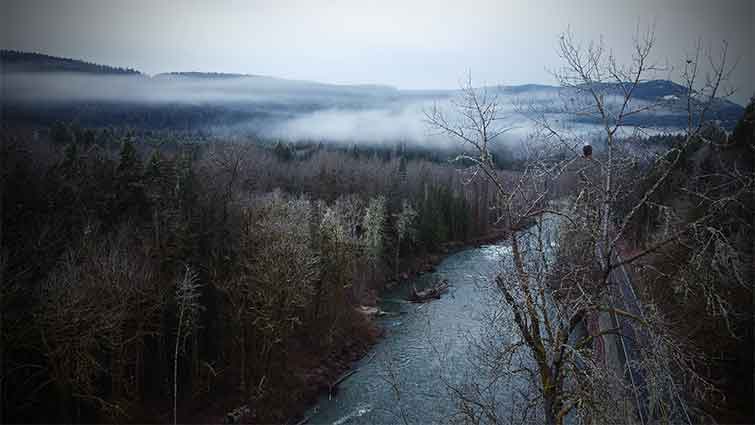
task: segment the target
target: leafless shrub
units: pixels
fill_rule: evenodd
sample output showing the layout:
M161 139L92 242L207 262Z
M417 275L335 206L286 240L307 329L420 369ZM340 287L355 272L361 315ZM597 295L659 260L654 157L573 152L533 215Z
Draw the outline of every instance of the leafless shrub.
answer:
M142 366L137 353L146 336L155 334L160 330L155 327L164 304L163 291L152 280L144 259L130 248L126 236L128 232L124 230L113 240L97 241L93 234L83 240L80 246L66 253L59 266L51 275L40 293L41 303L37 317L41 335L47 357L50 377L62 400L78 400L96 405L103 414L117 419L127 411L125 403L133 402L139 383L134 381L140 375ZM103 375L111 381L108 399L101 397L100 379Z
M174 424L176 424L178 412L177 406L178 392L178 368L179 352L185 345L188 336L195 332L195 328L198 322L198 316L203 308L200 302L200 285L197 281L197 275L189 266L185 266L185 270L183 276L176 282L175 298L177 309L178 320L176 334L174 354L173 393L173 408Z

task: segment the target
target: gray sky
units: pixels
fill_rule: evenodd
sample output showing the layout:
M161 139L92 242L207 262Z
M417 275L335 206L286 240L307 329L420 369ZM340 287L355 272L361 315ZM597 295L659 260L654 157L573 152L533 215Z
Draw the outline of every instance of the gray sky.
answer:
M570 26L578 38L588 40L602 36L620 57L628 52L636 25L655 25L657 41L656 60L678 65L701 37L705 45L718 46L723 39L729 42L731 57L740 60L731 84L739 90L735 100L744 103L755 91L755 63L753 59L753 24L755 20L753 0L454 0L313 0L305 1L283 0L179 0L2 0L0 28L0 47L37 52L124 67L132 67L151 74L172 71L203 71L250 73L334 83L364 83L387 84L406 89L457 88L459 79L469 68L478 84L554 83L546 70L559 65L556 49L559 33Z

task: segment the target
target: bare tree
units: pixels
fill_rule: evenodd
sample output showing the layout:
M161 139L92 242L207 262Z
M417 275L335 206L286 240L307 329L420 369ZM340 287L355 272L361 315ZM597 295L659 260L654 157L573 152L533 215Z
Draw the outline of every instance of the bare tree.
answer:
M253 322L258 350L261 379L269 380L273 361L280 361L282 353L276 350L302 322L302 311L311 298L314 282L319 272L319 259L313 245L310 231L311 203L307 198L289 198L278 192L274 193L261 199L258 207L250 211L244 230L245 248L244 280L253 293L249 309Z
M682 376L687 382L686 387L702 394L712 391L713 386L696 371L695 364L700 358L691 345L684 346L664 317L666 312L655 309L651 298L644 304L636 298L624 266L638 263L642 258L668 244L679 243L689 232L710 234L708 240L718 240L723 233L717 218L721 216L720 206L736 203L752 183L730 179L723 184L740 185L740 192L707 209L696 217L679 220L686 206L663 201L656 193L671 184L669 180L696 145L714 143L708 135L715 108L732 93L723 87L733 68L727 64L727 47L724 43L717 58L707 52L709 72L701 81L700 71L702 50L699 43L694 55L685 59L681 73L684 86L674 95L655 100L638 101L635 96L637 89L660 69L649 61L655 41L652 29L635 35L633 56L629 66L621 66L601 42L582 47L569 32L560 37L559 50L565 66L555 74L562 87L588 99L584 106L570 111L573 115L592 116L602 129L602 151L588 160L593 172L581 172L582 184L580 196L586 196L581 205L575 204L573 218L581 218L587 234L595 236L595 257L600 267L600 287L604 287L602 302L607 304L611 322L622 330L617 337L631 383L638 388L643 380L648 384L635 391L640 419L644 421L657 416L670 421L675 413L681 421L690 421L685 399L673 377ZM645 148L626 135L642 133L644 129L634 117L660 107L681 108L686 112L687 124L678 143L660 152L642 152ZM668 217L677 217L675 231L660 233L659 238L624 260L618 255L619 247L627 238L627 230L640 210L654 208ZM726 309L719 295L723 289L714 284L694 289L719 309ZM648 183L636 189L638 164L647 163ZM541 127L555 136L552 140L569 141L556 128L541 120ZM634 356L627 347L626 338L639 339L641 355ZM599 202L601 206L592 216L583 214ZM732 244L722 240L722 245L731 250ZM692 192L698 192L699 188L687 187ZM590 217L598 217L599 226Z
M310 228L311 204L307 198L292 198L277 191L257 198L244 211L241 225L240 268L235 276L217 283L226 296L230 318L236 327L233 332L238 352L240 375L240 389L245 393L251 389L249 379L255 377L257 396L264 394L264 384L269 382L272 362L281 360L279 348L285 343L293 331L301 325L304 307L309 303L313 290L313 284L319 271L319 259L314 249Z
M528 262L528 249L521 245L522 236L514 230L524 227L527 222L547 211L545 206L546 192L540 189L544 182L532 167L523 171L516 181L505 181L500 178L491 153L491 148L497 137L506 130L498 127L501 119L497 97L489 94L486 89L473 88L470 77L462 89L461 99L454 104L460 115L452 117L437 107L427 113L427 119L430 125L474 148L477 155L462 155L457 159L472 162L471 178L484 177L496 186L502 204L503 215L498 219L509 232L512 250L510 267L496 279L496 283L503 296L503 301L511 309L513 322L516 323L518 341L511 344L512 354L527 349L533 361L533 366L518 369L535 380L546 423L560 423L571 406L563 395L567 365L565 358L568 337L580 322L582 311L578 310L571 316L553 315L551 298L543 274L533 275Z
M634 38L634 53L629 65L623 66L601 42L582 47L569 32L560 36L559 50L565 66L555 74L568 98L564 112L596 124L601 129L603 146L599 154L584 159L580 147L586 141L580 133L570 133L534 107L526 110L538 125L538 138L527 148L527 165L516 178L505 178L494 163L491 147L507 129L502 127L501 105L490 89L474 87L468 78L450 112L436 106L425 114L430 126L472 148L475 154L456 158L471 163L470 179L485 178L495 185L503 214L495 221L510 233L511 259L495 281L515 325L515 340L496 351L497 364L512 373L528 376L538 391L527 400L527 405L541 405L545 423L562 423L567 415L574 415L582 421L623 422L628 414L645 421L649 412L668 419L681 417L689 421L685 400L673 383L672 375L681 373L703 394L713 387L693 369L694 356L676 338L660 312L642 304L630 310L615 283L619 269L658 249L706 220L697 221L625 260L617 257L617 248L625 236L628 224L671 174L691 144L705 138L707 115L720 99L722 84L729 74L725 46L718 60L710 60L712 73L699 88L697 84L697 56L687 60L683 74L686 86L672 105L667 98L644 103L634 96L639 86L660 69L649 61L655 38L651 30ZM660 107L677 107L681 98L687 103L688 124L681 144L656 155L651 165L656 177L630 207L619 210L617 204L631 183L632 171L642 159L628 143L629 137L645 131L636 117ZM561 200L552 199L554 183L568 174L576 174L578 185L573 195ZM652 347L638 355L629 353L624 343L628 326L639 328L637 340ZM671 399L683 413L659 414L658 405ZM558 236L549 241L542 230L547 227L558 229ZM513 362L520 352L525 352L531 362ZM610 357L623 358L623 365L604 364ZM616 390L618 397L605 397L605 389ZM534 223L534 230L516 231ZM558 248L554 252L547 247L553 241ZM490 411L480 404L473 411ZM628 408L621 395L633 401ZM638 390L643 379L649 384ZM479 396L466 399L479 403ZM545 224L555 218L558 224ZM622 349L623 353L605 353Z
M157 319L164 305L164 295L160 287L151 281L151 274L143 257L129 249L126 228L113 240L96 241L94 232L83 240L78 248L68 251L57 269L53 272L41 291L41 306L37 318L41 338L47 357L50 379L45 385L52 384L56 388L60 402L61 416L71 415L70 407L79 401L90 404L112 419L122 418L127 411L126 404L134 400L142 370L139 353L146 337L158 335ZM107 398L103 396L97 380L103 376L110 377L110 388ZM133 370L133 378L128 376L128 369ZM110 361L102 362L103 356Z
M178 370L179 350L185 347L185 342L188 336L195 332L199 314L203 308L199 299L200 295L199 291L200 287L196 274L188 265L186 267L183 275L176 285L175 297L177 305L178 318L174 354L174 367L173 380L174 384L173 393L173 402L174 424L177 424L178 375Z
M207 153L207 173L211 175L216 181L216 185L222 188L222 192L218 195L221 199L223 206L223 212L222 223L224 224L228 221L229 207L236 199L240 181L247 170L253 145L250 143L215 143L211 145Z

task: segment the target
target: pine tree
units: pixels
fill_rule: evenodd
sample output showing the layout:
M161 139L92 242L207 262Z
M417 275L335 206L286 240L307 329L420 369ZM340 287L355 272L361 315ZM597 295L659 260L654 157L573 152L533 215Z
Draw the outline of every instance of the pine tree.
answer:
M61 122L57 122L50 128L50 137L53 142L57 143L62 145L74 142L74 138L69 126Z
M402 242L408 238L413 239L415 230L414 227L414 223L417 216L417 212L413 208L410 202L405 199L403 201L402 210L397 215L395 223L396 236L395 257L394 263L396 279L398 279L399 269L400 250Z
M119 165L117 169L119 176L122 176L126 178L132 178L139 175L141 170L141 163L133 143L132 139L127 139L122 143L119 158Z
M143 168L137 152L131 140L127 139L122 144L119 159L119 163L116 170L117 192L117 196L118 200L115 213L117 215L132 212L139 214L145 213L148 205L143 182Z

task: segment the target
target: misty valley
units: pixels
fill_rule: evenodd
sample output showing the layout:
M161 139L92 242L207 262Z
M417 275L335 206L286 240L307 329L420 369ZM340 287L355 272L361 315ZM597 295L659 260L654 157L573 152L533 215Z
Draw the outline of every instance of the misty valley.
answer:
M1 404L2 423L70 423L503 424L748 423L753 421L753 219L755 207L755 102L742 106L730 84L737 67L727 44L679 52L673 66L663 67L654 55L656 30L639 26L625 51L599 38L585 41L569 30L556 37L551 83L486 84L459 63L459 88L414 89L375 84L339 84L252 74L173 70L155 74L2 45L2 121L0 129L0 270Z

